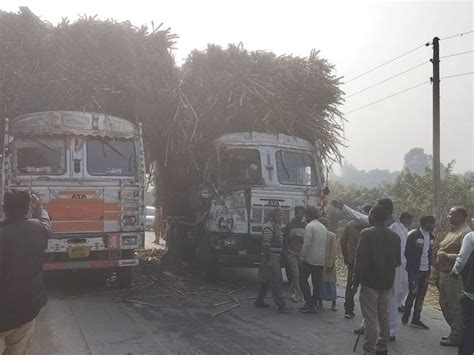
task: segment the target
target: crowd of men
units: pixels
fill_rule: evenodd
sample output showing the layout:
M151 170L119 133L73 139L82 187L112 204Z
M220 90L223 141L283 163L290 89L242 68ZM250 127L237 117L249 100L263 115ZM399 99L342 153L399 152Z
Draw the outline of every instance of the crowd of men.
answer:
M341 249L347 269L347 281L344 306L346 319L355 317L354 296L360 291L359 301L363 318L362 327L356 331L364 336L363 350L367 353L386 354L388 341L395 341L399 323L406 324L411 320L409 325L426 330L430 329L421 319L423 305L430 278L434 279L439 291L439 301L443 315L450 328L450 333L439 341L442 346L457 346L459 355L474 354L474 234L466 222L468 215L464 207L453 207L449 212L450 231L436 244L433 234L437 220L431 215L421 216L418 228L408 232L414 217L405 211L397 219L393 213L393 202L387 198L381 198L376 205L364 208L365 213L356 211L338 201L333 202L334 206L341 209L352 221L346 226L341 239ZM336 310L336 235L327 230L327 222L317 208L295 207L295 218L282 229L282 214L280 209L273 210L262 231L262 255L258 273L259 283L255 307L270 307L264 301L268 290L281 313L291 311L282 292L282 266L286 267L287 276L290 283L290 299L294 302L304 302L298 311L305 313L317 313L323 301L331 301L331 309ZM51 229L50 220L37 197L21 191L9 191L4 196L4 220L0 222L0 283L2 287L0 294L0 337L5 343L4 355L24 355L31 341L36 317L48 300L42 279L42 257Z
M397 218L394 214L392 201L388 198L380 198L375 206L365 206L361 213L338 201L333 201L333 206L342 210L351 220L345 227L341 240L341 250L347 270L347 280L344 306L346 318L353 318L355 314L354 296L360 291L359 301L363 319L361 328L353 331L364 336L363 350L367 353L386 354L389 342L395 341L400 323L425 330L430 328L422 321L422 309L430 280L434 280L439 292L439 302L444 317L450 328L450 333L440 339L440 345L458 347L458 354L474 354L474 234L467 223L468 212L463 206L452 207L448 216L451 230L444 236L440 236L438 244L433 234L437 222L433 215L422 216L416 229L410 230L414 217L409 212L402 212ZM295 210L295 218L281 229L281 212L278 208L272 211L270 219L263 229L262 256L258 274L259 286L255 307L270 307L264 301L266 293L271 290L273 299L279 311L284 313L290 310L281 290L282 278L281 268L284 267L290 286L289 299L295 302L305 301L298 311L315 314L322 305L322 300L332 301L331 309L336 310L336 278L335 274L336 236L327 229L327 222L317 209L298 206ZM311 276L312 292L309 282Z

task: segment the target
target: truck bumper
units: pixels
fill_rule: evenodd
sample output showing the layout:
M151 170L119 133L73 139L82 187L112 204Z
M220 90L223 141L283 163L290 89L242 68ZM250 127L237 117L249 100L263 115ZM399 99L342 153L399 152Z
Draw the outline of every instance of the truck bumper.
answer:
M135 266L139 265L139 259L125 259L123 260L97 260L70 262L63 262L43 263L43 271L62 270L67 270L90 269L116 268L119 267L128 267Z

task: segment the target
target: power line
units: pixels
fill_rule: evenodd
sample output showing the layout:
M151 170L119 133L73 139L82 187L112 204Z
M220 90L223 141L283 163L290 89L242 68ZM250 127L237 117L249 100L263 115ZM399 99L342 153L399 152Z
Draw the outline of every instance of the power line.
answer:
M395 61L415 51L428 45L428 43L426 43L410 50L392 59L373 68L354 77L345 82L345 84L346 84L366 75L378 69Z
M473 53L474 51L474 50L469 50L471 51L467 51L456 53L453 54L440 57L440 59L449 58L449 57L453 57L466 54L471 53Z
M409 68L404 71L385 79L374 84L370 86L356 92L345 97L346 99L366 91L381 84L400 76L415 69L425 65L426 64L430 61L426 61L424 62Z
M465 72L467 73L463 73L447 76L439 78L441 79L445 79L457 77L468 75L474 74L474 72Z
M367 107L371 106L375 104L386 100L390 98L394 97L411 90L429 83L432 81L426 81L405 89L388 96L357 108L349 111L344 114L347 115L354 112L355 112ZM456 74L448 76L441 77L440 79L445 79L457 77L474 74L474 70L473 72L469 72Z
M423 82L403 90L386 97L383 98L372 102L363 106L360 107L349 111L344 114L346 115L355 112L367 107L386 100L393 97L401 94L414 89L423 85L430 83L430 81L427 81Z
M450 36L442 38L439 39L441 40L445 40L454 38L459 36L461 37L468 34L474 33L474 30L472 30L470 31L464 32Z

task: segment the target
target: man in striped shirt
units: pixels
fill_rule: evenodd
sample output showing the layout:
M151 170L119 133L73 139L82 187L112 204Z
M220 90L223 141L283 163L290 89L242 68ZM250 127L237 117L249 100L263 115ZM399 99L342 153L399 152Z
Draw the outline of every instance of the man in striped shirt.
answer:
M270 219L264 226L262 232L262 255L260 265L258 272L258 278L259 284L257 294L257 299L255 303L255 307L263 308L268 306L263 300L270 289L273 299L280 312L284 312L288 310L281 291L282 277L280 259L283 243L281 224L282 213L280 209L276 208L271 213L269 217Z

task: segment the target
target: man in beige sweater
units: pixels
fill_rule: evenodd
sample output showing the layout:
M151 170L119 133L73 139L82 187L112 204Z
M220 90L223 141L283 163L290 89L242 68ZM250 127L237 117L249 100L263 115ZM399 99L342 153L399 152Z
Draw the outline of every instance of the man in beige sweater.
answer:
M444 317L451 329L450 335L442 338L440 344L444 346L459 346L462 338L461 313L460 299L463 293L462 280L451 277L450 273L455 263L457 255L459 254L464 236L472 230L466 223L467 215L467 210L463 207L457 206L450 209L448 216L450 226L450 230L440 243L437 255L436 263L439 276L439 302Z

